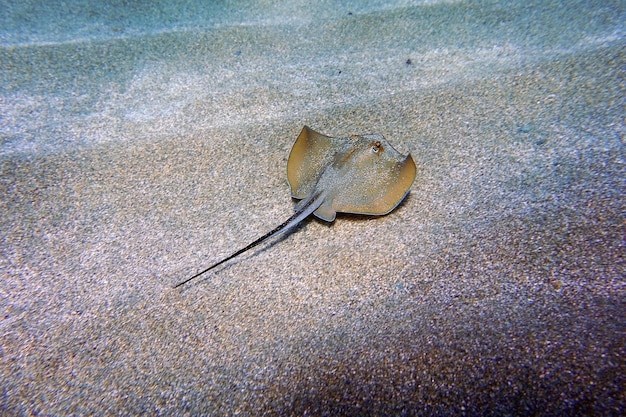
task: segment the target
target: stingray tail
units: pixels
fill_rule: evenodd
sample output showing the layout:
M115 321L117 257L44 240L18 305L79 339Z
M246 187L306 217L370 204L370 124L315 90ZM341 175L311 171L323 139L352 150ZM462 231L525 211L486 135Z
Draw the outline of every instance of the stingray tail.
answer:
M283 234L293 228L317 209L321 206L325 198L325 194L322 190L307 199L302 201L296 206L298 209L294 215L280 225L248 245L216 263L185 280L175 285L173 288L178 288L218 266L251 249L270 238L273 238Z

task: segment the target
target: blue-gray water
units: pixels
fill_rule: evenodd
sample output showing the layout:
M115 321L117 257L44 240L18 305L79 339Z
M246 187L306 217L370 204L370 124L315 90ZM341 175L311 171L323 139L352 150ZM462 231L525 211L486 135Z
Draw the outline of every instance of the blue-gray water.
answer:
M156 124L158 132L149 131L147 137L204 130L191 115L197 103L213 103L204 121L207 126L221 126L307 113L313 100L318 111L363 103L381 95L410 91L420 94L441 84L468 81L499 71L623 43L623 7L617 2L590 7L586 2L572 2L568 7L545 4L514 3L485 5L471 2L324 2L313 6L305 2L254 3L244 2L163 2L104 4L98 2L78 1L70 2L5 2L0 20L0 58L3 64L0 74L3 104L0 154L35 153L129 139L126 124ZM253 96L264 90L271 90L260 103L246 103L242 97ZM375 37L367 36L370 31L378 31ZM385 26L385 18L394 24Z

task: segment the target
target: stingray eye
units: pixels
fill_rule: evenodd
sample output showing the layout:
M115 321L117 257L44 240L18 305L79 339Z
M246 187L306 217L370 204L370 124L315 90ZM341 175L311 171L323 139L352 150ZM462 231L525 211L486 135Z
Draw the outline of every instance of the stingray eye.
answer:
M372 148L371 148L373 153L377 154L384 149L382 147L380 140L372 143Z

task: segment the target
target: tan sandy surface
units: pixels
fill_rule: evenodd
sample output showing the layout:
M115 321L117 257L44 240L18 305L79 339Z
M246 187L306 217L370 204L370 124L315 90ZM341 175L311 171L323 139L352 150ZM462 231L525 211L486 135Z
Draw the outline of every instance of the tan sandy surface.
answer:
M305 6L299 3L259 4L238 18L232 8L216 9L226 17L206 26L134 33L112 26L110 37L48 42L5 42L0 51L1 94L0 249L0 407L10 415L267 415L620 414L626 405L625 393L625 120L626 16L622 2L555 4L551 3L498 2L419 4ZM390 216L378 217L341 216L331 225L312 219L280 241L242 256L178 291L170 286L270 230L293 213L284 167L291 146L304 124L327 134L382 133L400 152L412 154L420 170L408 198Z

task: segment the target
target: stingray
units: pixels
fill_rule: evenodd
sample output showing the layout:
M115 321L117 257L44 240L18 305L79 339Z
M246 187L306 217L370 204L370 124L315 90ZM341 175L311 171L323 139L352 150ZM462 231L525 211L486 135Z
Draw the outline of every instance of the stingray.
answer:
M416 166L410 154L403 156L397 151L379 134L353 135L346 137L329 137L304 126L291 150L287 164L287 176L293 198L300 200L295 206L295 214L283 223L253 242L174 286L179 287L271 238L281 235L297 225L311 214L328 222L333 222L338 212L376 216L387 214L397 207L408 193L416 174Z

